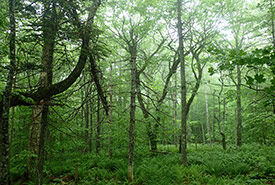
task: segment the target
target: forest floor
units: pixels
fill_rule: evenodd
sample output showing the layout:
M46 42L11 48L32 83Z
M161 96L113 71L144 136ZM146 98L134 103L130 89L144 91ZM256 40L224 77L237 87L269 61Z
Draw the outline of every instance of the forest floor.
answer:
M235 185L242 185L247 184L251 185L270 184L275 184L275 147L271 147L258 145L245 145L237 150L230 148L224 151L221 147L216 145L212 147L205 145L198 145L197 151L194 145L189 145L188 154L188 166L184 166L180 164L181 155L177 151L177 147L170 145L160 145L158 150L164 152L151 152L145 149L144 150L138 149L135 156L135 182L131 184L140 185L155 185L190 184L194 185L198 184ZM54 158L46 160L45 165L45 170L47 177L44 184L74 184L77 173L77 182L81 185L86 185L99 184L104 185L127 184L127 161L128 157L127 150L114 151L112 158L109 158L107 152L102 151L98 154L93 154L65 153L55 154Z

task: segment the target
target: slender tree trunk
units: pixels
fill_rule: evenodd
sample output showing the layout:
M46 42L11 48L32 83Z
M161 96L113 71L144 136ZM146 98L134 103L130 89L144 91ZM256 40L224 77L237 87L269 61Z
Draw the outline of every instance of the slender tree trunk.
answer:
M135 113L136 105L135 101L136 93L136 55L137 53L135 45L132 49L131 54L131 66L132 64L131 73L131 92L130 111L130 116L129 135L129 143L128 162L128 183L131 183L134 179L133 173L134 169L134 152L135 132L134 134L135 128Z
M216 116L215 107L215 91L214 89L213 96L213 116L212 120L213 118L212 128L213 142L214 144L216 140L215 135L215 114Z
M221 133L222 137L222 141L223 149L226 150L226 145L225 130L225 125L226 113L226 109L225 105L226 107L225 97L223 100L223 128Z
M272 42L274 48L275 46L275 31L274 16L274 11L273 4L273 0L270 0L270 6L272 17L271 22L272 20ZM275 103L273 99L273 113L275 117ZM275 132L275 120L274 122L274 134Z
M100 139L101 135L101 127L100 112L100 98L98 94L97 99L97 118L96 133L96 153L99 153L101 144L100 140L101 138Z
M88 97L88 87L87 89L86 87L85 92L86 101L84 107L85 105L85 111L84 109L85 117L85 137L86 141L85 141L86 143L84 152L86 153L88 152L89 142L90 139L89 138L89 114L90 114L89 107L89 101L87 101Z
M0 132L1 140L1 154L0 158L1 162L0 171L0 185L7 185L11 184L10 179L10 160L9 153L10 155L9 134L9 113L11 97L12 86L13 82L13 78L15 73L16 62L15 49L16 51L15 40L16 33L14 9L15 3L13 0L9 0L9 5L10 27L10 42L9 47L10 51L9 56L10 54L10 63L8 77L5 89L3 96L3 107L2 111L2 115L0 115L0 128L1 134Z
M275 103L273 101L273 113L275 117ZM274 135L275 133L275 120L274 122Z
M11 119L11 123L10 134L9 139L10 151L9 151L11 154L12 142L14 131L15 127L14 129L15 117L15 107L12 107ZM13 85L13 89L15 92L16 88L16 76L15 74Z
M218 118L216 118L218 123L218 128L220 135L221 133L222 141L222 145L224 150L226 150L226 142L225 137L224 130L221 129L221 102L220 98L221 96L222 90L221 90L218 97Z
M12 107L11 118L10 134L9 139L10 149L12 148L12 144L14 132L15 127L14 129L15 117L15 107ZM11 152L10 150L9 152Z
M93 139L93 106L91 101L89 101L90 111L90 129L89 144L89 152L92 153Z
M191 128L190 124L187 124L187 128L188 142L191 143L192 142L191 137Z
M182 158L181 156L182 164L187 165L187 143L186 139L187 135L186 131L187 113L187 109L186 111L187 106L186 99L186 85L185 68L184 51L183 40L182 29L181 12L182 0L177 0L177 27L179 42L179 58L180 62L181 82L181 150Z
M113 124L112 126L113 120L113 115L112 110L113 112L113 106L112 108L113 104L113 67L111 62L110 67L110 99L109 106L110 104L109 113L109 125L110 129L109 146L109 156L111 159L113 152L113 148L112 150L113 142L113 137L112 139L113 131Z
M202 121L201 125L202 135L202 140L204 146L206 144L205 133L204 124Z
M235 144L239 147L243 146L242 145L242 113L241 96L241 73L240 66L237 66L237 138L236 142L238 142Z
M177 116L178 118L177 111L177 76L175 73L174 90L174 96L173 100L174 104L174 118L173 122L175 131L174 131L173 135L174 133L174 141L173 139L174 144L176 147L177 148L178 143L178 139L177 124Z
M79 134L83 136L84 134L83 128L84 128L85 121L84 116L85 118L85 105L84 100L85 102L84 97L84 93L82 88L81 90L81 103L83 106L81 108L80 114L81 120L79 126L81 129L79 130L81 130ZM78 121L77 123L79 123Z
M270 7L272 19L271 18L272 24L272 43L274 47L275 45L275 30L274 17L273 2L273 0L270 0Z
M205 85L204 89L205 97L206 112L206 123L207 129L209 136L209 142L212 147L211 131L210 128L209 118L208 103L207 90Z

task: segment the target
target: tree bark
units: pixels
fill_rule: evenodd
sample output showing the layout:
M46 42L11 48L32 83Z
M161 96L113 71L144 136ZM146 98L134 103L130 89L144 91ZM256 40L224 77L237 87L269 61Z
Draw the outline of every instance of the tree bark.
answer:
M89 152L92 153L93 141L93 105L91 101L89 101L90 113L90 129L89 144Z
M225 131L221 129L221 96L223 89L223 84L222 82L222 87L219 93L218 98L218 117L219 118L215 117L217 119L218 125L218 129L220 134L222 138L222 145L224 150L226 150L226 138L224 132Z
M9 142L10 148L9 152L10 154L8 155L11 155L11 151L13 138L15 127L14 129L15 117L15 107L12 107L11 118L10 131ZM16 89L16 74L15 74L13 82L13 91L17 90Z
M275 117L275 103L273 101L273 113ZM275 133L275 120L274 122L274 135Z
M109 84L110 90L110 95L109 106L110 104L109 113L109 126L110 130L109 145L109 156L111 159L113 152L113 140L112 136L113 134L113 130L112 126L113 128L112 122L113 124L113 115L112 110L113 112L113 106L112 108L113 104L113 66L111 62L110 67L110 86Z
M177 110L177 75L175 75L174 90L174 96L173 100L174 106L174 120L173 118L174 129L176 129L176 133L174 130L174 134L173 132L174 135L173 138L174 145L176 146L176 149L178 144L178 139L177 124L177 117L178 117L177 113L178 115Z
M202 121L201 125L202 135L202 140L204 146L206 144L205 133L204 124Z
M182 28L182 22L181 17L182 13L181 12L182 0L177 0L177 27L179 42L179 58L180 64L181 84L181 155L182 153L181 160L182 164L187 165L187 140L186 142L187 136L186 128L187 116L186 112L187 114L186 107L187 109L186 94L186 83L185 68L184 49L183 41Z
M10 177L10 158L9 153L10 155L9 132L9 111L11 103L11 95L14 73L15 75L16 60L15 53L16 47L15 43L16 31L16 25L14 12L14 8L15 4L14 0L9 0L9 8L10 30L10 42L9 47L10 51L9 52L10 62L7 82L6 85L3 96L3 107L1 113L0 126L1 146L1 153L0 160L1 158L0 175L0 185L7 185L11 184Z
M225 126L226 112L226 102L224 97L223 102L223 127L221 135L222 135L222 141L223 149L226 150L226 145L225 130Z
M273 2L273 0L270 0L270 6L271 14L272 20L271 18L272 26L272 43L275 48L275 30L274 17Z
M215 91L214 89L213 96L213 111L212 126L212 132L213 138L213 142L214 144L216 140L215 131L215 117L216 113L215 108Z
M208 102L207 91L206 86L204 86L205 101L206 109L206 123L207 129L209 136L209 142L212 147L212 145L211 132L209 118Z
M237 90L237 129L236 127L237 131L236 131L237 133L236 146L241 147L242 145L242 113L241 96L241 72L239 64L237 67L237 88L236 86Z
M85 137L86 141L85 141L86 143L84 152L87 153L88 153L89 141L90 141L89 136L89 122L90 124L89 117L90 112L89 109L89 103L88 98L90 98L89 96L88 87L86 87L85 90L85 100L86 98L85 102L86 101L84 105L83 105L85 108L84 113L86 114L84 115L85 121Z
M29 158L28 167L28 175L34 178L37 185L42 185L43 175L44 152L46 132L47 130L48 114L49 112L47 104L50 100L50 96L40 101L37 101L37 105L33 106L32 120L30 124L30 132L29 151L33 154L38 156ZM55 43L55 39L57 31L57 21L56 17L55 3L49 3L52 4L52 9L48 8L49 4L44 2L45 11L43 13L43 21L42 25L43 35L43 42L44 42L41 59L42 70L40 74L39 87L44 88L51 86L52 82L52 70L54 49Z
M137 49L135 44L131 49L131 66L132 64L131 73L131 91L130 110L130 116L129 135L129 143L128 162L128 183L129 183L133 182L134 178L133 174L134 168L134 154L135 132L134 134L135 128L135 112L136 106L135 102L136 92L136 59Z
M97 99L97 118L96 133L96 153L99 153L101 144L101 126L100 111L100 98L98 94Z

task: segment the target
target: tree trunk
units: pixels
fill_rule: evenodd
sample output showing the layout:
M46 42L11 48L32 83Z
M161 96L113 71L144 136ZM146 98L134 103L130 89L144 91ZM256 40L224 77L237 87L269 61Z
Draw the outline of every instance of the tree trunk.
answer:
M1 134L0 132L1 140L1 154L0 158L1 162L0 171L0 185L7 185L11 184L10 179L10 160L9 153L10 149L9 140L9 111L11 103L11 94L14 74L15 74L16 61L15 52L16 48L15 43L15 39L16 33L14 9L15 4L13 0L9 0L9 5L10 27L10 41L9 48L10 61L8 77L5 89L3 96L3 106L2 113L0 116L0 128Z
M204 146L206 144L205 133L204 124L202 121L201 125L202 135L202 140Z
M130 116L129 135L129 143L128 162L128 183L129 183L133 182L134 178L133 174L134 168L134 152L135 132L134 134L135 128L135 112L136 106L135 102L136 92L136 58L137 50L136 46L133 46L131 52L131 66L132 64L131 73L131 92L130 111Z
M273 113L275 117L275 103L273 101ZM275 120L274 122L274 136L275 134Z
M207 129L209 136L209 142L212 147L211 131L210 128L209 118L208 103L207 90L205 85L204 89L205 97L206 112L206 123Z
M222 145L224 150L226 150L226 142L225 137L224 130L221 129L221 101L220 99L223 88L223 85L222 88L219 94L218 99L218 118L216 118L218 123L218 128L220 135L221 133L222 141Z
M150 126L150 140L151 150L153 151L157 151L157 138L159 125L160 119L160 112L158 108L157 109L157 119L156 117L157 121L154 124L152 129Z
M236 131L237 133L236 146L239 147L243 146L242 145L242 113L241 96L241 72L239 64L237 67L237 129L236 127L237 131Z
M85 143L86 143L84 152L86 153L88 152L89 142L90 141L89 136L89 115L90 113L89 108L89 104L88 97L89 99L88 91L88 87L86 87L85 92L85 98L86 100L85 105L82 106L85 106L85 111L84 109L85 116L84 114L85 122L85 139L86 139Z
M110 130L109 145L109 156L111 159L113 152L113 148L112 150L113 142L113 137L112 139L113 131L112 125L113 119L113 112L112 114L113 106L112 108L113 104L113 67L111 62L110 67L110 86L109 84L110 88L110 99L109 106L110 104L109 113L109 126Z
M39 139L38 156L37 161L36 180L36 184L38 185L42 185L43 183L43 169L44 161L45 145L46 135L48 123L48 119L49 109L47 105L43 105L45 106L42 106L41 118L40 122L41 126L41 131Z
M99 153L101 144L100 138L101 136L101 127L100 112L100 98L98 94L97 99L97 118L96 133L96 153Z
M15 120L15 107L12 107L11 120L11 125L10 132L9 141L10 149L9 153L11 153L12 144L14 131L15 130L14 126ZM16 88L16 73L14 78L13 85L13 89L15 92Z
M214 89L213 96L213 118L211 119L213 119L212 123L213 121L212 126L212 130L213 138L213 142L214 144L216 140L215 135L215 114L216 116L215 107L215 91Z
M187 124L187 128L188 142L191 143L192 142L191 137L191 128L190 124Z
M275 32L274 17L274 11L273 4L273 0L270 0L270 6L271 14L272 20L271 18L272 24L272 43L275 48Z
M187 133L186 132L187 112L186 107L187 109L186 96L186 85L185 68L184 51L183 40L182 29L181 12L182 0L177 0L177 27L179 42L179 59L180 63L181 81L181 153L182 155L181 160L182 164L187 165L187 143L186 138Z
M42 185L43 177L44 150L48 119L48 114L49 112L48 107L46 104L50 101L50 97L38 102L37 101L37 105L33 106L32 120L30 124L30 130L29 151L33 154L38 156L36 157L30 157L28 164L28 175L34 178L37 185ZM44 44L43 47L41 60L42 70L40 74L39 87L46 88L52 85L52 70L53 56L55 43L55 39L57 31L57 21L56 16L55 3L53 3L51 9L45 8L45 11L43 13L43 40ZM44 7L49 7L48 6L48 3L44 3ZM56 24L49 24L49 20L50 21Z
M89 101L90 111L90 129L89 144L89 152L92 153L93 139L93 106L91 101Z
M226 145L225 130L225 125L226 113L226 109L225 105L226 107L225 97L223 100L223 127L221 135L222 135L222 141L223 149L226 150Z
M173 101L174 103L174 116L173 123L175 131L174 130L173 136L174 134L173 138L173 142L177 149L178 142L178 138L177 125L177 116L178 118L177 111L177 75L175 75L174 93Z

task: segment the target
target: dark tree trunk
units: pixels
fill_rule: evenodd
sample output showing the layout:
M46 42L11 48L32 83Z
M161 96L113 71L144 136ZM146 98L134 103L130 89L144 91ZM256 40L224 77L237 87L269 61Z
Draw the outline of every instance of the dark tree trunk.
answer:
M218 96L218 117L219 118L215 117L217 119L218 125L218 129L220 134L222 138L222 145L224 150L226 150L226 138L224 132L225 131L221 129L221 99L220 101L222 91L223 89L223 85L222 88Z
M1 134L0 132L1 140L1 154L0 158L1 162L0 171L0 184L3 185L8 185L11 183L10 180L10 161L9 152L10 148L9 141L9 113L11 98L11 94L14 74L15 74L16 61L15 52L16 48L15 43L16 29L15 24L14 6L15 4L13 0L9 0L9 5L10 27L10 42L9 47L10 51L9 56L10 54L10 63L7 82L6 85L3 96L3 105L0 117L0 128Z
M222 135L222 141L223 149L226 150L226 145L225 130L225 126L226 112L226 106L225 97L223 100L223 127L221 135Z

